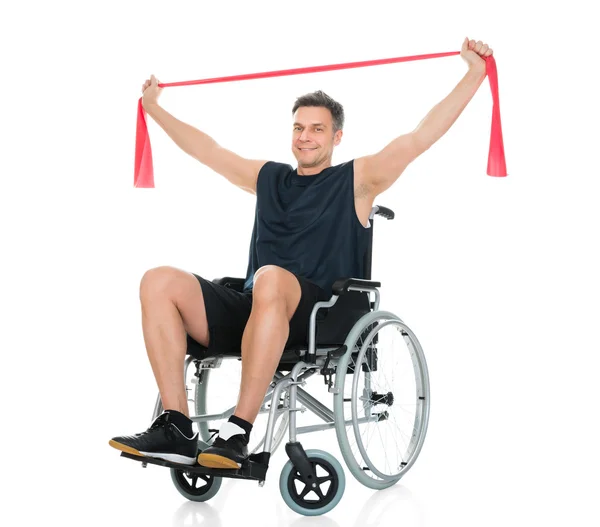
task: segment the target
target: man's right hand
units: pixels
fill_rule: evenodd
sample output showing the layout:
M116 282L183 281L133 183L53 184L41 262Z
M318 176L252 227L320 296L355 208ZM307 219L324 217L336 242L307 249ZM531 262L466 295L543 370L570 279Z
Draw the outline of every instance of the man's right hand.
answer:
M158 86L158 81L153 74L150 79L146 80L142 87L142 106L146 109L149 105L153 104L157 104L158 99L163 89Z

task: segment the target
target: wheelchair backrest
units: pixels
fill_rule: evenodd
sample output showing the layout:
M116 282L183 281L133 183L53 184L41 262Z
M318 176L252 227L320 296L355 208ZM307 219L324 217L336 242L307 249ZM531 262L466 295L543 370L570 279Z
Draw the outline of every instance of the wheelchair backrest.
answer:
M316 345L342 345L346 337L354 325L360 318L371 310L371 305L369 292L349 291L341 296L333 307L317 315L317 326ZM369 217L370 224L368 245L364 255L364 277L350 277L371 280L374 215L380 215L387 219L394 219L394 212L390 209L380 206L374 206Z

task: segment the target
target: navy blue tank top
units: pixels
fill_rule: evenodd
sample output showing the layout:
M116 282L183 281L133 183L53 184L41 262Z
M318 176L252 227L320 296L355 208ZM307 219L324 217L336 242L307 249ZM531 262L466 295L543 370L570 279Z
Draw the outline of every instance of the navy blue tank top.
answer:
M257 201L244 291L252 290L254 273L261 267L267 265L279 266L318 285L330 296L333 282L341 278L364 278L365 255L372 229L363 227L356 215L354 197L354 162L350 161L327 168L314 176L301 176L291 165L269 161L263 166L258 175L256 190Z

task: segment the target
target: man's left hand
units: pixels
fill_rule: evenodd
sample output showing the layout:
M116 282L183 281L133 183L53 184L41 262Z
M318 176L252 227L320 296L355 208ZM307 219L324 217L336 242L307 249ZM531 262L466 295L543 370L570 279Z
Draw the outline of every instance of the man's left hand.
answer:
M484 71L486 70L485 58L490 56L493 54L493 50L486 44L481 41L476 41L465 38L462 47L460 55L467 63L470 68L478 68Z

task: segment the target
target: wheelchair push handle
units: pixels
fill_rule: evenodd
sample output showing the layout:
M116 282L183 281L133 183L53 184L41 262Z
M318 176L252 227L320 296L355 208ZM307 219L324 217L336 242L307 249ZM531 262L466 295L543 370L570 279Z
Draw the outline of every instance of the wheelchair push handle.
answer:
M373 207L377 210L375 210L375 215L379 215L382 216L387 219L390 220L394 219L395 215L395 213L390 209L389 208L377 205L377 206Z

